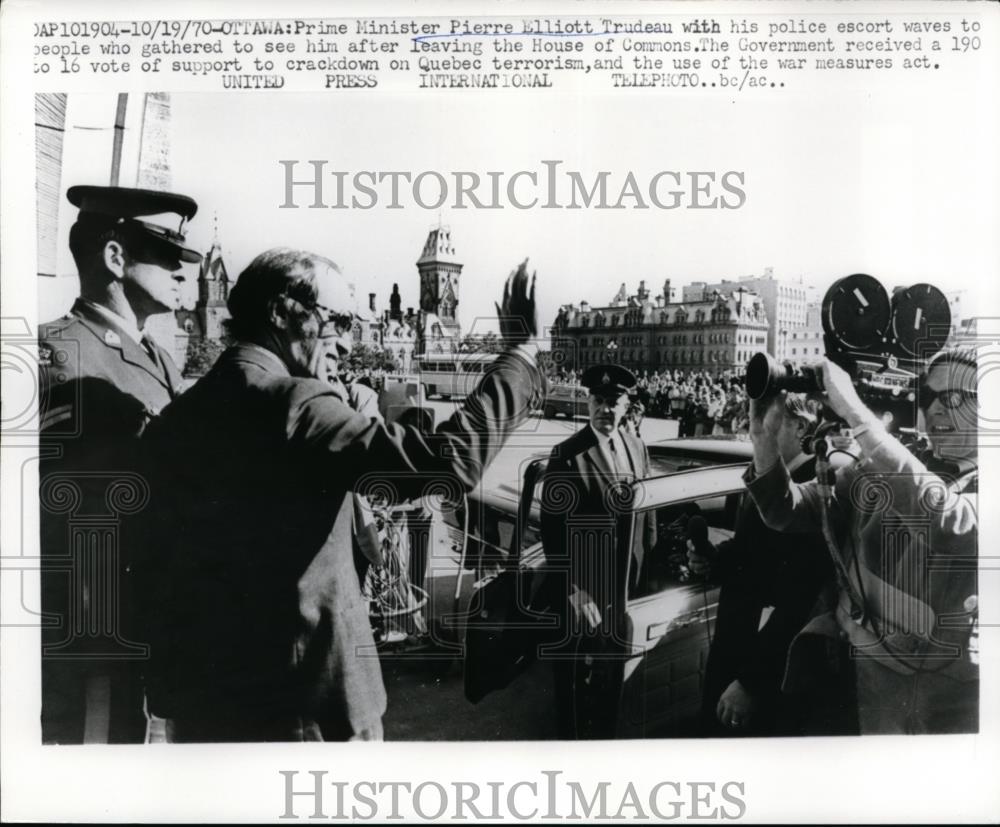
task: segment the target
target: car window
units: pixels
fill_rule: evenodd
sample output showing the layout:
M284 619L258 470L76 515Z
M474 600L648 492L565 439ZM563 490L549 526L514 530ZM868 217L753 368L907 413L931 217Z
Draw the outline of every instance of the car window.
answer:
M699 578L690 572L687 565L687 523L696 514L706 521L708 540L717 546L732 537L741 495L740 491L678 503L674 503L637 513L636 529L633 533L633 565L639 551L643 562L637 579L630 576L629 598L633 599L655 594L673 586L689 582L700 582Z
M725 464L732 461L724 457L712 458L693 456L675 456L651 454L650 458L651 476L656 476L674 473L680 471L712 465Z

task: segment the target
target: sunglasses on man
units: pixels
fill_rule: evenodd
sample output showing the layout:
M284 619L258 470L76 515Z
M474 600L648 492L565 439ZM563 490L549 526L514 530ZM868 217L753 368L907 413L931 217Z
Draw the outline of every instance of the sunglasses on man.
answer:
M945 409L956 409L967 399L977 399L977 392L973 390L948 388L940 390L935 390L925 383L921 383L918 392L918 398L920 406L925 409L929 407L936 398Z

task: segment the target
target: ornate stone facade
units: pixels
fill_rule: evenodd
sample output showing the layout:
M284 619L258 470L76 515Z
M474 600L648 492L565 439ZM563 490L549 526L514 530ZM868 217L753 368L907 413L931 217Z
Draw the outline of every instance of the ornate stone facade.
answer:
M661 293L652 300L643 280L635 294L629 296L624 283L608 305L592 307L588 302L561 306L553 326L553 353L559 364L567 369L578 369L610 360L636 371L673 369L710 371L741 370L751 355L766 348L768 323L761 297L749 292L716 293L704 300L687 302L670 302L665 298L671 295L669 280Z

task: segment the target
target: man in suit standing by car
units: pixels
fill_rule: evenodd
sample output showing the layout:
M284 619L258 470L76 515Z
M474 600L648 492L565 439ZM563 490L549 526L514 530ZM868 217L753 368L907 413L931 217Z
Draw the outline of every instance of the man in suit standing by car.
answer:
M397 500L419 497L430 481L443 481L467 490L476 484L492 459L542 395L542 378L535 361L537 326L533 284L523 263L508 279L499 316L505 349L460 409L432 435L413 425L386 424L351 408L325 380L350 345L354 296L338 267L328 259L306 251L278 248L261 254L242 272L228 298L235 343L200 381L166 409L147 435L155 470L152 479L153 544L142 574L150 584L150 632L155 680L150 691L151 711L169 719L172 740L196 742L381 739L386 697L370 622L352 557L353 489L363 494L368 484L394 489Z
M731 539L714 548L709 542L697 546L688 540L688 557L691 570L719 582L721 587L714 633L707 662L703 698L702 724L705 735L803 735L807 710L810 714L809 726L821 726L820 715L832 710L805 707L803 699L781 694L787 654L792 640L809 619L824 584L832 583L832 568L822 534L783 534L767 527L750 497L745 495ZM818 404L800 394L785 394L777 439L782 457L794 482L805 482L815 478L815 457L804 452L803 446L817 426ZM762 614L766 607L773 609L762 624ZM816 696L807 700L814 707Z
M196 214L197 204L189 197L164 192L120 187L74 186L67 191L68 200L80 210L68 240L79 273L81 294L68 314L39 328L41 494L42 609L57 621L43 628L42 687L42 736L45 743L141 743L146 727L139 673L146 649L133 638L129 548L121 543L121 518L146 499L137 456L138 439L148 423L180 391L181 377L169 353L145 332L147 318L179 308L182 262L197 263L202 256L187 246L183 224Z
M558 735L562 738L614 738L615 712L613 695L622 664L624 610L628 587L640 578L644 553L653 540L633 544L633 550L624 551L631 507L630 483L648 476L649 460L645 445L636 437L619 427L629 407L629 394L637 383L634 374L619 365L595 365L584 372L580 383L588 389L589 424L553 449L545 474L541 502L542 537L550 581L550 600L561 618L559 642L542 654L551 658L554 670ZM636 532L656 531L652 520L642 520Z

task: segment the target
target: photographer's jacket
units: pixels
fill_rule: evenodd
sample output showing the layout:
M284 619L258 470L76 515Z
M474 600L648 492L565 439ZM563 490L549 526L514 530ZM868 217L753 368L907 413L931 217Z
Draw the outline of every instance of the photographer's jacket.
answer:
M187 723L196 740L280 740L348 737L376 724L387 706L378 657L351 555L352 487L361 492L376 484L401 499L420 495L431 484L458 492L473 486L514 428L525 419L542 383L533 359L513 350L501 355L466 404L434 434L384 424L349 408L328 385L318 380L292 377L282 361L261 347L243 343L226 351L209 373L164 411L147 435L156 463L153 474L154 554L145 569L155 595L149 601L155 671L149 695L153 712Z
M837 626L854 647L861 685L864 670L887 669L901 676L928 675L965 683L978 679L978 667L969 658L968 645L972 617L963 606L967 598L976 594L977 514L969 480L933 473L901 444L878 428L859 437L865 459L838 472L829 515L849 585L842 589L836 613ZM821 525L821 490L816 482L794 485L781 461L758 477L751 466L747 473L747 486L766 523L779 531L810 531ZM868 701L886 703L886 699L865 698L859 693L860 712ZM891 701L903 705L909 699Z

